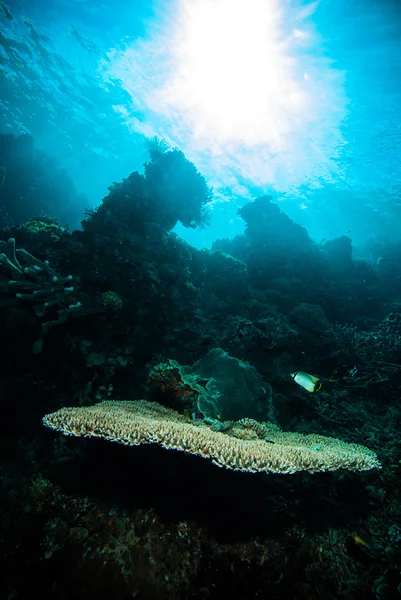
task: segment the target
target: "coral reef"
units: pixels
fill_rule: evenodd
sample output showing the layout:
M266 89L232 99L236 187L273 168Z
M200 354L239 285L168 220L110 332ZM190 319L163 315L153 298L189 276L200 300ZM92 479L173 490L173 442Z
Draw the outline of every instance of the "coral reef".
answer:
M197 393L197 407L200 413L206 417L224 420L237 420L244 417L260 417L273 418L272 390L269 384L265 382L253 366L231 356L220 348L213 348L203 357L190 366L181 366L177 361L169 361L178 371L182 381Z
M65 323L69 316L81 308L81 303L71 296L75 288L71 285L72 275L62 277L51 267L48 261L41 261L22 248L16 248L14 238L10 238L7 242L0 241L0 263L11 278L5 284L5 289L15 294L16 299L32 304L36 314L40 320L42 334L46 334L51 327Z
M216 242L211 250L197 251L170 231L178 219L189 228L204 221L211 194L204 179L178 150L170 150L161 139L147 141L149 157L144 176L134 172L112 187L97 209L87 211L82 230L70 231L49 215L48 196L30 205L26 194L7 217L4 204L0 274L0 338L3 349L0 383L4 424L1 438L0 511L2 517L0 595L10 597L166 598L173 600L265 597L339 600L398 597L401 566L399 548L400 487L399 392L401 377L399 346L401 291L399 280L400 245L379 245L371 262L355 258L349 238L316 243L267 196L242 206L245 234ZM28 163L33 151L20 140L20 163L0 171L6 201L19 189L14 175ZM294 383L290 374L298 369L320 376L324 382L321 391L310 394ZM59 436L40 425L43 413L54 426L79 436ZM42 170L40 189L47 193L56 180ZM48 328L43 349L40 343L47 322L59 324ZM138 447L106 443L112 438ZM147 398L143 401L124 402L124 398ZM28 183L35 168L32 164L27 171ZM163 447L185 450L168 453ZM368 468L356 474L348 469ZM227 467L218 470L211 461Z
M330 325L325 332L325 340L330 343L341 358L348 361L350 380L356 383L371 383L387 381L401 369L399 363L401 356L401 317L399 313L391 312L381 322L375 325L369 330L361 330L354 324L338 324Z
M380 464L375 453L362 446L345 443L337 439L283 432L279 428L266 423L262 425L265 431L263 439L256 441L218 431L214 431L202 422L194 422L174 411L157 404L139 400L135 401L105 402L92 407L65 408L44 417L43 422L46 426L68 435L98 437L128 445L156 443L167 449L173 449L211 459L218 466L241 471L289 474L301 471L315 472L342 469L361 471L379 468ZM237 426L247 428L255 424L249 421L242 421Z
M208 187L205 179L178 148L169 150L165 142L156 138L151 138L147 145L151 161L146 162L144 166L146 180L150 185L151 189L164 207L168 224L165 228L172 229L178 220L186 227L195 227L199 225L204 225L207 221L207 205L212 201L212 190Z
M197 407L199 392L183 381L180 372L180 366L175 364L173 360L168 362L156 365L150 369L147 382L149 395L155 401L172 408L188 416L192 415Z
M187 160L182 152L177 149L167 150L160 142L150 139L148 146L151 160L144 164L144 177L135 171L120 182L113 183L109 188L109 193L98 208L87 212L87 218L82 223L85 231L93 231L102 227L121 233L125 231L134 234L145 235L154 235L158 230L171 231L179 219L185 227L194 227L207 223L206 208L212 198L212 190L208 187L204 178L197 170L194 164Z

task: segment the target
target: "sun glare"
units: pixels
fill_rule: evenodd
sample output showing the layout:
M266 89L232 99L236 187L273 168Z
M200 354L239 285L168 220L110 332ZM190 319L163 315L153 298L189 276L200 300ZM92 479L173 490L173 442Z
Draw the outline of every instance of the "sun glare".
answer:
M175 70L158 92L158 100L167 113L172 108L184 112L196 137L204 137L221 142L243 142L249 146L268 142L272 151L276 152L284 148L286 135L295 129L307 106L307 96L304 90L304 73L297 73L297 64L288 57L286 45L279 37L280 11L277 3L264 0L235 0L205 1L200 0L189 4L184 13L185 26L173 47Z
M149 23L147 37L135 41L123 50L111 50L103 66L105 74L119 80L132 99L130 126L139 133L156 135L181 148L206 174L213 173L223 186L235 179L234 171L257 184L272 184L284 190L288 184L297 184L313 174L320 178L335 167L336 148L341 142L339 125L346 112L341 73L334 70L320 48L311 19L316 3L301 6L297 0L175 0ZM220 175L226 169L225 182Z

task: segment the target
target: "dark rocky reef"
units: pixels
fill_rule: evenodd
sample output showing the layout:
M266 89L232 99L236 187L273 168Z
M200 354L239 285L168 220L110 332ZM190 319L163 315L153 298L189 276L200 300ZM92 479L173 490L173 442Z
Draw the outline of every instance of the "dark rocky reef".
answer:
M71 276L79 309L48 330L40 352L32 352L44 318L36 303L19 297L10 282L9 266L1 263L0 298L0 342L4 350L0 367L0 393L3 404L3 433L0 446L4 458L0 478L3 565L0 580L4 597L91 598L238 598L273 596L277 598L366 600L396 597L400 570L400 495L399 388L401 377L401 288L396 278L399 247L380 248L380 257L370 262L354 259L348 237L318 245L268 197L261 197L239 211L247 226L244 235L216 242L212 250L197 251L170 232L178 219L186 226L202 223L211 194L204 180L181 153L153 140L144 176L134 173L112 187L97 210L87 212L82 231L69 232L50 217L38 216L27 221L22 206L19 223L1 230L0 240L15 239L16 247L29 253L41 271L21 274L23 285L32 284L30 292L53 289L46 264L62 279ZM328 435L368 446L379 453L384 469L364 474L339 473L285 477L246 475L224 471L199 459L154 448L129 448L59 437L41 427L41 416L64 405L91 404L100 400L147 398L165 386L174 409L190 414L194 407L193 389L179 378L180 365L201 365L214 347L230 355L240 367L248 361L269 393L269 410L283 429ZM295 369L322 376L322 391L309 394L289 377ZM197 384L207 387L213 374L196 369ZM55 284L55 299L64 302L64 289ZM166 379L162 365L174 365ZM18 163L21 170L29 147Z

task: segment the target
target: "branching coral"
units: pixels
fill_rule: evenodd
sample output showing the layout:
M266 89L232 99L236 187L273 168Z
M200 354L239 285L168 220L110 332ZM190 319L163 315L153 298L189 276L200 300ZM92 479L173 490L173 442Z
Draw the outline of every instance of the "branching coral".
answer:
M0 266L4 267L11 279L6 282L6 290L13 293L18 299L32 304L36 314L41 321L42 333L47 333L50 327L65 322L71 313L80 308L80 303L71 300L71 295L74 289L70 284L73 276L60 277L47 261L42 262L24 249L16 249L14 238L10 238L7 242L0 241ZM53 319L51 313L53 309L55 314Z
M324 339L332 344L336 350L337 354L341 354L348 358L352 367L351 376L356 381L373 383L385 381L401 367L401 313L390 313L377 325L370 330L362 331L352 324L336 324L329 327L325 332Z
M155 403L139 400L134 401L106 401L90 407L80 407L64 408L43 418L44 425L68 435L84 437L97 437L126 445L157 444L166 449L173 449L210 459L218 466L239 471L291 474L300 471L307 471L311 473L344 469L352 471L363 471L381 467L374 452L360 445L346 443L338 439L315 435L304 435L295 433L283 432L277 427L268 423L262 424L262 428L256 427L253 421L246 420L243 424L246 429L253 428L258 439L243 439L218 431L214 431L202 421L196 422L172 410ZM262 433L264 439L259 438Z

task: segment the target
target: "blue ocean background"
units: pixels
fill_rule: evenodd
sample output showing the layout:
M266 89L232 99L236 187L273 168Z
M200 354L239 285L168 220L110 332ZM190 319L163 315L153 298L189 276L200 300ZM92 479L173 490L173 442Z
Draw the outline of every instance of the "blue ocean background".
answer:
M268 2L221 2L214 12L213 3L158 2L111 3L36 1L8 3L11 18L2 12L1 97L1 131L32 134L37 148L50 153L68 172L86 202L71 200L70 226L78 227L86 204L96 208L112 182L141 167L146 158L142 137L156 135L184 152L215 189L212 224L206 231L188 231L178 224L177 233L198 248L209 247L217 237L231 237L244 229L236 210L250 199L268 193L294 221L305 226L314 241L349 235L358 249L374 238L399 239L400 177L400 69L399 2L376 1ZM274 43L263 45L263 32L253 32L259 10L263 19L276 12L272 26ZM196 76L185 82L185 69L193 70L203 57L205 64L202 80L205 89L197 97ZM194 54L187 43L185 28L202 39ZM299 94L297 107L287 105L288 93ZM212 70L217 60L225 72L217 76ZM220 134L215 124L222 114L226 115ZM274 61L279 62L282 72L272 72ZM208 40L208 28L214 20L212 38ZM276 132L272 130L277 119L282 121ZM252 103L260 94L263 103ZM209 44L217 58L213 61Z

